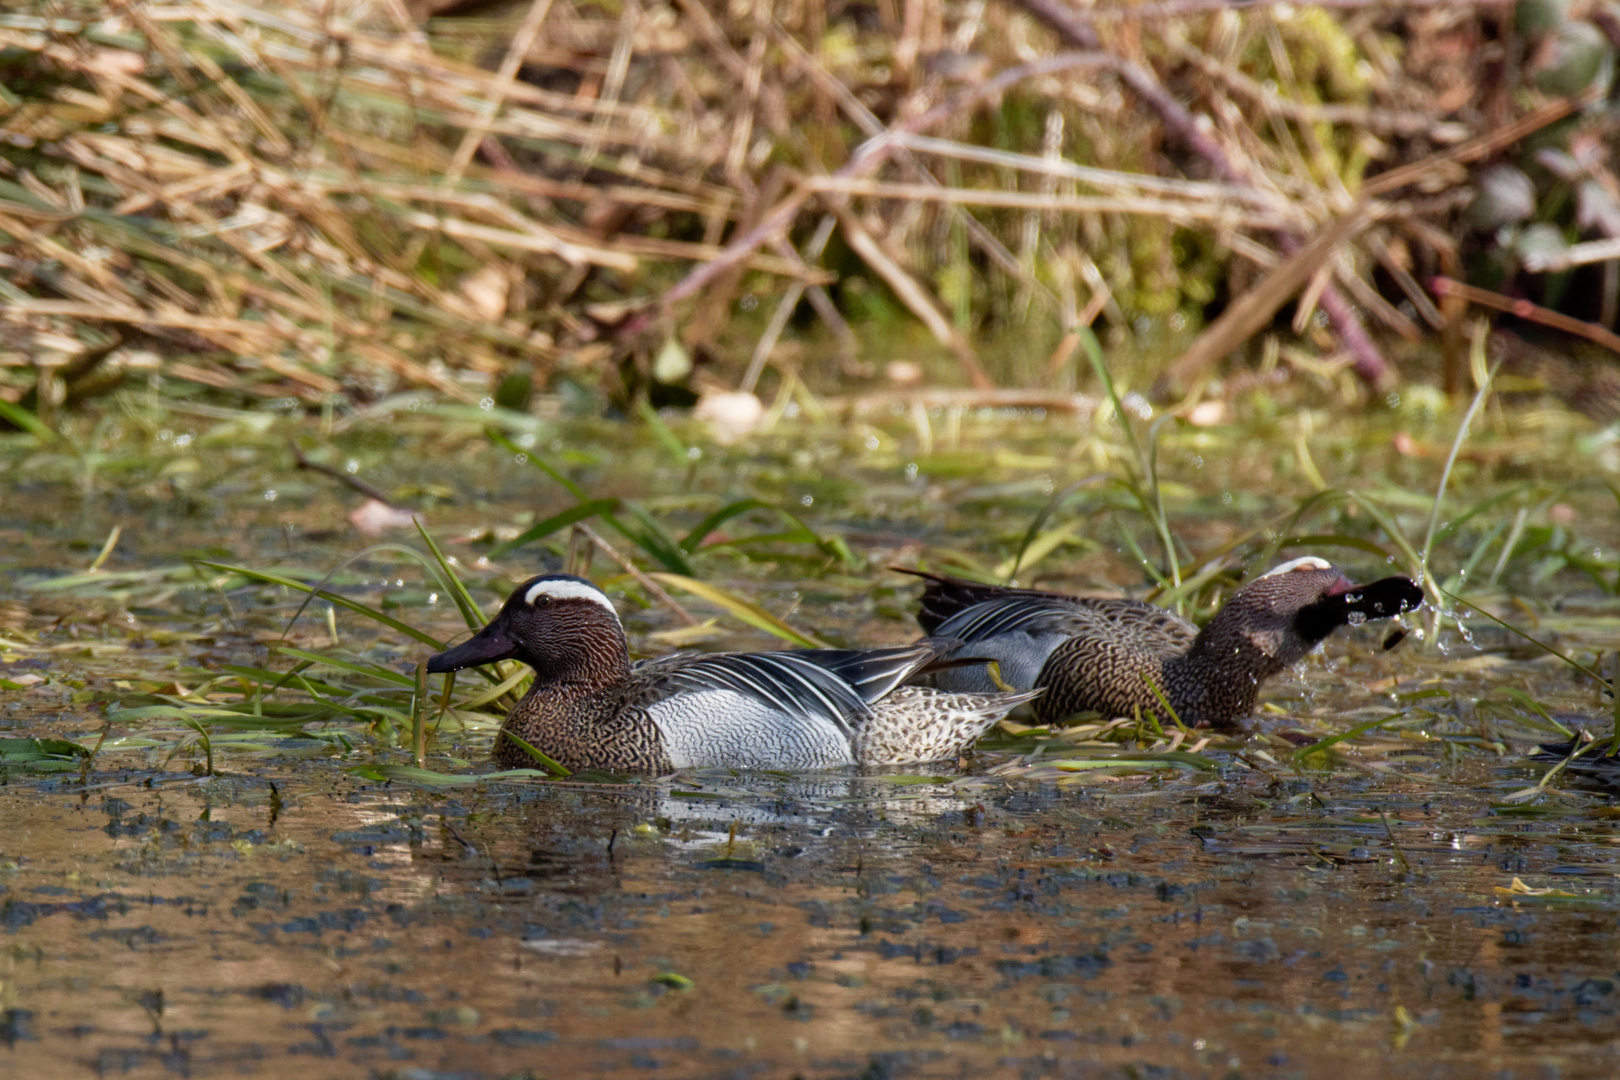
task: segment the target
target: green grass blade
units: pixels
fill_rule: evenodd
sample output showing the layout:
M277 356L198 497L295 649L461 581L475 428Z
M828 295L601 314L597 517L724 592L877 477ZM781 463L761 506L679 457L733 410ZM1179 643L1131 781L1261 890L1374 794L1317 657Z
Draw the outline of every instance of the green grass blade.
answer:
M280 646L277 650L280 654L307 661L311 664L331 667L406 687L414 686L414 680L403 674L377 664L368 664L340 659L334 656L312 653L286 646Z
M1352 491L1347 496L1370 517L1391 540L1408 562L1409 572L1425 580L1422 559L1420 555L1391 516L1361 493Z
M442 583L450 594L470 629L477 630L483 626L485 621L479 606L455 572L449 560L426 529L421 519L413 517L413 523L442 575Z
M526 679L530 677L529 669L523 663L515 663L511 674L502 681L491 687L487 687L470 699L456 703L456 709L463 711L472 711L497 700L505 694L513 691Z
M1306 534L1286 537L1274 545L1276 549L1295 547L1327 547L1331 546L1348 548L1374 555L1387 562L1391 560L1388 551L1380 545L1364 538L1341 534Z
M638 503L624 500L621 507L641 524L643 531L637 532L612 517L604 519L617 530L670 572L690 576L694 571L677 541Z
M1010 563L1010 567L1001 579L1009 585L1024 565L1025 557L1038 535L1042 533L1047 523L1065 501L1071 496L1092 483L1107 479L1106 474L1094 474L1068 485L1048 499L1047 503L1037 514L1026 531L1018 549Z
M1301 764L1311 755L1324 752L1335 745L1405 716L1402 712L1363 722L1335 735L1324 738L1315 743L1300 748L1293 754L1292 759L1296 765Z
M444 649L443 643L426 633L367 605L316 586L308 585L282 574L196 558L196 564L265 583L283 586L321 598L400 632L437 650Z
M1502 357L1492 366L1475 394L1454 438L1437 486L1422 546L1419 568L1426 580L1432 580L1428 566L1450 476L1474 418L1488 397L1496 374L1506 357ZM1477 365L1483 359L1486 337L1482 330L1474 335L1473 348Z
M1116 518L1115 522L1121 537L1123 541L1141 567L1155 582L1162 589L1167 589L1171 587L1169 582L1150 561L1125 526L1124 522Z
M795 629L757 605L728 591L690 577L671 573L654 572L647 575L663 584L678 588L724 609L742 622L787 641L808 648L829 648L828 644L813 636Z
M507 436L492 427L484 432L490 441L514 454L518 459L533 465L558 483L576 499L581 502L587 501L586 494L577 484L532 451L523 449L510 440Z
M1078 331L1081 344L1094 372L1103 386L1116 418L1129 445L1138 468L1145 471L1146 459L1103 359L1100 343L1090 328L1082 327Z
M1457 595L1443 590L1438 590L1444 595L1455 602L1463 604L1501 627L1596 680L1600 686L1607 688L1611 685L1600 673L1526 633Z
M522 749L551 774L558 777L567 777L572 775L571 771L544 753L507 730L503 735Z
M606 516L620 507L620 500L613 498L603 498L583 502L533 525L514 538L498 545L490 551L489 555L492 559L579 522L598 516Z
M1180 421L1172 414L1167 414L1150 425L1148 439L1147 479L1152 501L1151 505L1147 507L1150 518L1158 531L1165 555L1173 586L1180 586L1181 574L1178 555L1169 525L1157 472L1157 455L1160 432L1165 424ZM1180 614L1180 600L1176 605L1178 614Z
M659 444L669 455L675 465L683 469L691 465L694 460L689 454L688 448L669 427L646 399L642 398L637 405L637 411Z
M0 397L0 418L21 430L33 435L43 442L54 442L57 437L56 433L39 419L35 414Z
M714 511L688 532L680 541L680 547L689 552L699 551L703 540L721 524L731 519L754 510L774 510L771 505L757 498L745 498L728 504Z

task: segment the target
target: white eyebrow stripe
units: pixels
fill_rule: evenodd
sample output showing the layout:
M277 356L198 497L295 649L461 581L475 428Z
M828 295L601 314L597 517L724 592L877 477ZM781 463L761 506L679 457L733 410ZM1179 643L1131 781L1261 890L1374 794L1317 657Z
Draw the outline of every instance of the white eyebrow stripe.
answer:
M606 608L617 619L617 613L609 599L599 590L592 586L579 582L561 580L539 581L531 587L525 595L525 602L532 607L540 596L547 596L553 599L580 599L595 602Z
M1328 570L1332 568L1332 564L1322 558L1314 556L1304 556L1282 564L1261 575L1261 578L1275 576L1298 569Z

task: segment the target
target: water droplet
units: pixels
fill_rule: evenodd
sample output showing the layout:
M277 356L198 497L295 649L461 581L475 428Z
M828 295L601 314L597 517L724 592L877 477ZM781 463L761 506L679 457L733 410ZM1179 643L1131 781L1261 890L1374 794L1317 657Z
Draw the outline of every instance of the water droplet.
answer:
M267 501L275 501L279 495L276 489L266 489L263 494L264 499Z

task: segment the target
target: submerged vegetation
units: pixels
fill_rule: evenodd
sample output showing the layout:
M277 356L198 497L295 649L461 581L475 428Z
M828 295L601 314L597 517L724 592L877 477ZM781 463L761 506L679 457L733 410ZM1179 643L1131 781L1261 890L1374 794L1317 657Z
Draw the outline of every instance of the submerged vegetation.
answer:
M1010 723L983 744L983 770L1092 782L1144 770L1248 767L1296 773L1425 762L1435 751L1503 759L1581 728L1606 736L1611 710L1602 697L1620 599L1615 432L1553 404L1505 400L1485 387L1469 408L1420 389L1354 419L1302 403L1322 391L1299 378L1234 397L1199 424L1151 418L1127 367L1116 382L1098 366L1115 407L1079 425L1066 417L981 409L914 411L841 425L815 418L817 403L737 446L716 445L700 422L655 414L632 441L615 426L396 399L391 410L325 433L296 422L125 391L100 419L71 418L71 437L17 434L5 443L12 592L0 676L14 703L66 691L100 718L65 751L18 746L15 752L84 772L179 761L208 774L286 755L346 758L365 776L450 784L481 774L495 727L526 686L527 670L513 662L430 685L418 663L488 617L514 583L544 568L589 574L619 598L635 650L888 645L913 638L911 585L885 569L896 563L1068 591L1123 589L1205 619L1242 580L1294 554L1324 554L1365 580L1399 572L1424 582L1431 598L1398 648L1383 652L1385 631L1368 625L1270 694L1252 733L1230 738L1180 730L1171 716L1101 717L1051 731ZM371 503L343 479L386 500L397 518L390 541L360 546ZM60 539L103 528L75 573L62 573ZM1559 769L1518 798L1538 797L1590 772ZM543 781L560 771L543 759L507 780ZM45 509L76 488L72 521Z

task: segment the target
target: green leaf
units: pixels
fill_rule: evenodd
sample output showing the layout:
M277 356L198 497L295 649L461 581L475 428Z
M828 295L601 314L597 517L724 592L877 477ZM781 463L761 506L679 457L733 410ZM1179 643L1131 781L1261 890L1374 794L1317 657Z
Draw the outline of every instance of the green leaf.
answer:
M652 977L649 981L653 983L680 990L691 990L696 984L689 978L674 972L662 972Z
M1489 612L1455 594L1442 590L1438 590L1445 596L1474 610L1499 626L1561 660L1565 663L1595 679L1600 687L1610 687L1610 681L1593 669L1577 661L1493 615Z
M716 510L688 532L680 541L680 546L690 552L699 551L703 540L721 524L730 519L755 510L771 511L777 508L757 498L745 498L728 504Z
M694 572L680 546L670 534L639 504L631 501L625 501L622 507L639 521L643 531L638 532L612 517L607 518L608 523L671 572L688 575Z
M29 763L55 759L76 759L88 756L91 752L88 748L66 740L51 738L0 738L0 761Z
M1069 497L1090 484L1106 478L1105 474L1095 474L1068 485L1061 491L1054 494L1031 522L1013 559L996 569L1003 582L1010 582L1025 565L1027 553L1031 551L1049 519ZM1063 528L1063 540L1077 526L1077 522Z
M688 456L688 449L662 419L648 401L641 399L638 403L638 412L656 439L669 455L677 467L685 468L691 465L693 459Z
M550 779L538 769L509 769L503 772L437 772L432 769L420 769L409 764L362 764L349 770L353 775L376 781L395 780L404 784L422 784L428 787L461 787L468 784L483 784L484 780L511 780Z

